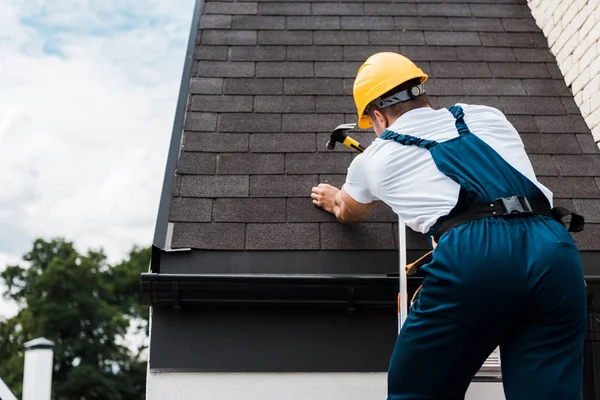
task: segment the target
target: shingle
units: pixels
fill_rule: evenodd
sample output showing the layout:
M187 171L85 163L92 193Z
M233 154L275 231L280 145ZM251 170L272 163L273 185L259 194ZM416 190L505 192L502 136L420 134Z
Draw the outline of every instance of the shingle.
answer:
M441 6L437 4L425 3L417 3L417 13L422 16L463 16L467 17L472 15L467 4L445 4Z
M250 197L301 197L305 198L310 197L311 188L317 184L317 175L252 175L250 178Z
M282 119L282 127L284 132L329 132L338 125L344 123L344 118L343 114L317 114L313 115L299 114L283 114Z
M344 60L349 61L357 61L364 62L367 58L376 53L381 52L398 52L398 46L394 45L389 45L385 46L343 46Z
M398 222L398 216L392 211L391 207L382 202L376 206L366 217L363 221L370 222Z
M432 62L431 67L433 76L441 78L442 77L466 78L487 77L492 77L487 63L475 62Z
M575 102L574 98L573 98L572 94L568 94L570 95L561 96L561 102L562 102L566 112L569 114L580 116L581 115L581 111ZM567 90L564 84L564 81L555 80L556 83Z
M292 3L286 2L268 3L264 3L260 2L258 8L258 12L262 15L310 15L311 11L311 3Z
M311 113L315 113L315 100L314 96L256 96L254 100L254 112L270 112L275 113L279 112L284 113L301 113L306 112Z
M337 219L331 214L314 205L311 198L308 196L304 198L291 198L287 199L286 212L286 220L289 222L337 222Z
M251 112L253 107L253 100L252 96L231 96L209 95L192 95L191 98L190 110L195 111L230 112Z
M544 63L530 63L524 64L500 62L498 63L490 63L490 69L494 77L509 78L543 78L550 77L549 71Z
M486 4L470 4L471 11L473 16L484 17L523 17L525 16L520 6L518 5L508 5L492 4L494 5Z
M554 79L560 80L564 82L564 78L563 75L556 62L551 62L553 63L546 63L546 65L549 71L551 77Z
M404 32L400 31L374 31L369 33L369 43L373 45L425 45L425 38L422 31L408 31ZM349 44L364 44L362 43L346 43Z
M579 143L582 149L583 153L588 154L600 154L600 150L598 146L595 142L592 135L588 133L582 134L576 134Z
M249 193L249 178L247 175L239 176L230 176L218 175L214 176L208 175L184 175L181 179L181 188L180 192L181 196L190 197L248 197Z
M309 31L259 31L258 36L258 43L262 45L309 45L313 44L313 32Z
M600 247L600 224L586 224L585 229L581 232L573 233L577 246L580 251L597 251Z
M488 95L492 94L497 95L516 95L521 96L526 94L520 80L515 79L504 79L500 80L488 79L439 79L435 78L426 84L426 90L430 93L436 95Z
M394 17L395 26L399 30L449 30L450 28L447 17L414 17Z
M292 250L299 249L306 250L311 249L315 250L319 249L319 228L317 223L289 223L285 224L247 224L246 249L251 250Z
M356 111L355 105L352 97L348 96L318 96L316 100L316 109L317 113L351 113Z
M314 73L313 62L295 62L291 61L289 62L257 62L256 67L256 77L313 77Z
M336 30L340 29L340 16L291 16L287 18L287 29L294 30Z
M300 79L290 78L284 80L284 93L289 94L320 95L324 95L331 94L329 95L343 94L343 84L342 79L321 78L307 79Z
M558 176L558 170L551 155L539 154L530 154L529 157L535 172L536 176Z
M187 112L185 118L184 129L194 131L215 131L217 124L217 114L205 113L191 112Z
M459 17L448 18L449 29L457 31L470 31L493 32L500 32L505 31L500 19L495 18L477 18L469 17L471 18Z
M600 190L594 178L590 177L540 177L539 181L551 190L556 198L571 198L585 199L587 198L600 199Z
M420 61L450 61L457 60L456 47L436 46L401 46L400 53L404 55L413 61L417 62Z
M596 155L555 155L554 158L561 176L600 176L600 156Z
M565 113L561 102L559 98L549 97L522 97L518 98L502 97L500 99L503 108L507 114L517 114L540 115L564 115Z
M558 117L554 116L536 116L535 121L541 132L548 133L588 133L589 129L581 116L562 116Z
M232 25L232 15L204 15L200 18L199 25L199 29L230 29Z
M477 96L475 95L467 96L466 99L458 99L454 101L456 102L465 101L471 104L478 104L496 108L502 112L505 112L503 104L501 100L507 97L503 96L494 96L492 92L487 96Z
M426 31L425 33L424 31L426 43L429 45L443 45L447 46L456 45L468 46L470 45L475 46L479 46L481 43L477 32L448 32Z
M251 198L220 198L215 201L213 214L215 222L243 222L247 223L258 222L285 222L285 199L265 198L261 199Z
M338 46L288 46L287 51L287 58L290 60L297 60L301 61L305 60L320 61L337 61L343 59L342 52L342 47Z
M199 45L201 46L196 46L194 54L194 59L199 60L205 60L222 61L227 60L227 46L217 46Z
M216 155L207 153L183 151L180 155L177 165L177 174L190 174L211 175L215 174L216 168Z
M356 77L359 68L362 63L348 62L315 62L315 77L326 77L333 78L338 77L342 78L349 77Z
M175 197L172 199L169 217L169 222L210 222L212 214L212 199L184 198L179 198Z
M555 59L551 52L547 49L541 48L514 48L513 50L516 57L517 61L522 62L555 62Z
M563 81L552 79L525 79L522 81L528 95L533 96L572 96L572 95ZM531 64L534 65L540 65L538 64Z
M253 29L272 30L280 30L285 29L285 16L274 16L252 15L239 15L233 17L232 25L233 29L249 30Z
M382 16L362 16L358 17L350 16L341 17L341 23L342 29L351 30L392 30L395 28L394 21L392 17Z
M191 151L214 152L248 152L248 134L236 133L226 133L184 132L184 138L182 146L183 150Z
M204 77L250 77L254 75L254 62L231 62L209 61L204 61L198 65L197 76Z
M346 174L320 174L319 177L319 181L318 179L319 184L323 183L328 184L334 186L338 188L341 188L344 184L346 180Z
M221 94L223 85L223 78L201 78L193 77L190 82L189 93L192 94Z
M512 48L502 47L457 47L457 58L462 61L500 61L505 62L514 61L515 59Z
M286 50L285 46L256 46L254 47L246 46L229 47L229 59L232 61L280 61L286 59Z
M581 154L581 149L579 145L572 134L554 134L550 135L533 133L531 134L521 134L522 141L528 154Z
M504 28L507 32L539 32L540 30L536 23L534 19L502 19L502 24Z
M266 79L262 78L256 79L246 79L228 78L224 80L223 92L226 94L252 94L256 95L265 94L279 94L283 93L283 79Z
M333 15L337 16L346 15L364 15L363 3L313 3L312 6L312 13L315 15Z
M256 2L235 3L227 2L213 2L211 1L206 3L204 12L207 14L256 14L258 10L258 6Z
M279 132L281 128L281 114L264 114L242 113L237 114L233 113L232 114L220 115L218 123L218 130L225 132Z
M586 223L600 223L600 200L578 199L573 199L573 204L576 212L583 216L584 216Z
M534 46L534 39L531 33L491 33L481 32L479 36L483 45L486 46L515 47L530 47Z
M181 175L175 175L172 189L173 189L172 197L176 197L180 196L181 184Z
M520 133L525 132L533 132L537 133L539 130L532 115L506 115L507 119L512 123L516 130L520 132Z
M389 250L394 249L394 240L392 223L384 223L364 222L359 224L345 225L336 222L334 223L320 223L321 247L324 250L353 250L357 249L366 250Z
M240 223L175 223L173 229L172 248L191 248L211 250L243 250L245 237L245 225Z
M346 173L351 161L351 156L347 153L300 153L296 154L287 154L285 161L285 170L286 174L337 173Z
M412 17L417 15L416 5L414 3L385 3L381 2L375 3L365 2L365 15L406 16L410 16Z
M542 32L537 32L539 33L532 33L533 38L535 44L538 48L549 49L548 42L545 36Z
M365 31L316 31L314 34L314 42L318 45L362 45L369 44L369 34Z
M261 152L266 153L270 152L281 153L306 152L313 152L316 150L315 137L315 133L306 133L282 134L277 133L273 134L252 134L250 137L250 148L252 152Z
M255 45L257 42L257 32L253 30L234 30L230 31L224 30L204 30L202 32L201 43L215 45Z
M217 174L222 175L253 174L280 174L284 172L284 154L278 154L243 153L222 153L217 156Z

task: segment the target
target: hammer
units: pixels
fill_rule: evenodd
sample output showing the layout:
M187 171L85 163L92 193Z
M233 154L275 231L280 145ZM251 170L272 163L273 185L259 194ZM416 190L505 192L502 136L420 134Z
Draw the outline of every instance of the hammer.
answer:
M361 154L364 150L360 143L346 134L346 131L353 129L357 125L354 123L349 123L337 126L331 135L329 140L326 144L326 147L330 150L334 150L336 142L341 143L355 150Z

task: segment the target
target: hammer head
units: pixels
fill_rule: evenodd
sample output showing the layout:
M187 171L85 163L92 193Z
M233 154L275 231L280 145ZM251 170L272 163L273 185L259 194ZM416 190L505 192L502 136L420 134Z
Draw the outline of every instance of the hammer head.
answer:
M343 142L347 136L346 131L350 130L355 128L356 123L348 123L337 126L330 136L330 140L327 142L326 147L330 150L334 150L336 142L343 143Z

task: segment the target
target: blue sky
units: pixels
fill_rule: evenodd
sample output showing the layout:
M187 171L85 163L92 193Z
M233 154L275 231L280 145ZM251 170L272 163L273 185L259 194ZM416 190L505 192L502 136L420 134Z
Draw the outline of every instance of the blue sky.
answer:
M61 236L74 241L81 250L103 248L111 260L121 259L134 244L148 246L151 242L194 4L194 0L0 0L0 164L0 270L10 263L18 262L35 237ZM0 300L0 314L9 314L12 309Z

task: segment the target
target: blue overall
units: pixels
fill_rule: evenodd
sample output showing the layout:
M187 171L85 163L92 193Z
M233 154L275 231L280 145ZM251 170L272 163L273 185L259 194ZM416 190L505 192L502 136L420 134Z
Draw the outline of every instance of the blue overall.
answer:
M471 221L455 227L442 235L433 253L432 261L421 268L424 275L422 287L399 335L390 362L388 376L388 400L445 399L463 399L473 377L493 350L500 345L504 392L508 400L566 400L581 399L584 336L587 317L583 271L578 250L570 234L560 221L538 214L505 217L489 217ZM455 105L448 110L454 115L459 136L444 142L431 141L387 131L380 138L429 149L438 170L461 185L456 210L465 209L472 205L516 195L547 200L535 185L468 129L462 108Z

